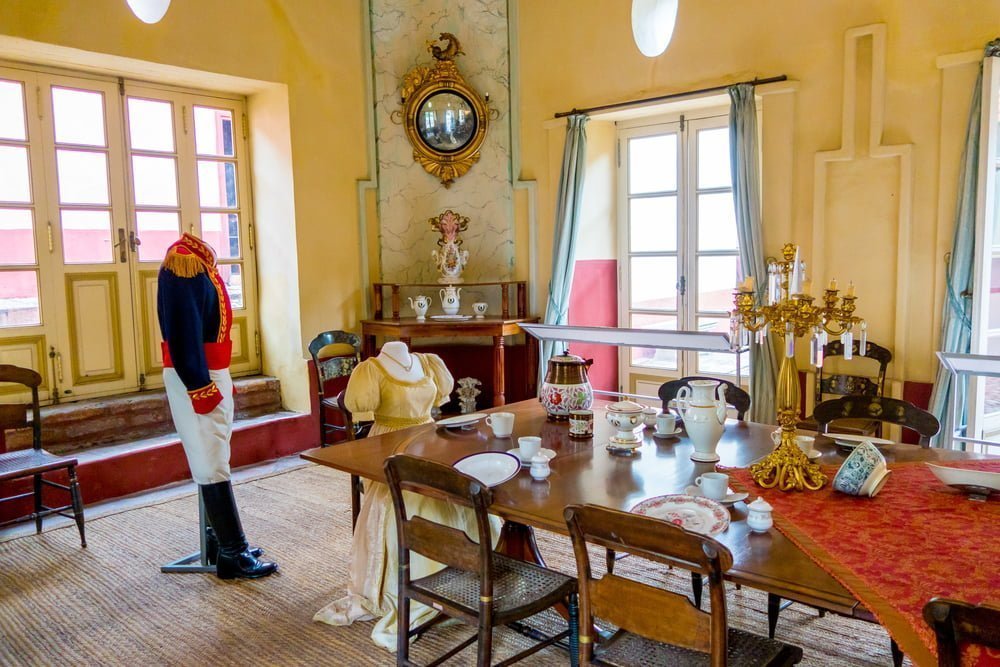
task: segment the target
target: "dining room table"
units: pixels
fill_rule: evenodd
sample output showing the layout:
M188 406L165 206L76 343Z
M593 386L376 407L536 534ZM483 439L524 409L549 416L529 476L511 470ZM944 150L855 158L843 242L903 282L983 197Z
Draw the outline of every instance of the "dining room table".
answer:
M774 426L729 419L717 448L719 462L692 461L693 444L683 432L673 437L659 437L650 428L642 431L643 443L629 455L611 451L605 446L616 432L604 418L609 401L594 401L594 434L586 438L571 437L566 421L551 421L536 398L482 412L507 411L516 415L511 437L496 437L484 420L472 421L464 427L447 428L431 423L342 444L305 451L301 456L308 461L373 480L384 482L383 463L388 457L403 453L450 464L474 453L511 450L520 436L541 436L541 446L556 452L550 463L551 474L542 481L533 480L526 467L509 480L494 487L491 511L505 520L498 549L508 555L544 564L535 542L533 528L568 534L562 511L567 505L591 503L627 512L641 502L661 495L683 494L699 475L716 470L743 469L772 451ZM729 528L714 537L733 553L733 566L725 575L730 581L827 611L869 621L877 617L814 556L803 549L803 540L792 540L778 528L756 533L747 526L748 503L762 491L751 484L746 487L750 497L729 506ZM889 465L917 462L956 462L987 458L980 454L897 443L880 447ZM830 438L820 435L815 442L819 463L832 474L848 453Z

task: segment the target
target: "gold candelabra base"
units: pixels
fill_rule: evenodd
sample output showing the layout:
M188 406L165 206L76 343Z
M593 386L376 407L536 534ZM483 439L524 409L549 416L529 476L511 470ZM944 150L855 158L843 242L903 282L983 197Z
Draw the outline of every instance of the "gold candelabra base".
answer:
M798 418L798 403L799 399L798 376L794 358L783 357L776 388L777 417L781 428L781 440L769 455L750 466L750 474L754 481L763 488L776 488L783 491L819 490L826 482L828 477L820 471L818 464L812 463L796 442L796 429Z

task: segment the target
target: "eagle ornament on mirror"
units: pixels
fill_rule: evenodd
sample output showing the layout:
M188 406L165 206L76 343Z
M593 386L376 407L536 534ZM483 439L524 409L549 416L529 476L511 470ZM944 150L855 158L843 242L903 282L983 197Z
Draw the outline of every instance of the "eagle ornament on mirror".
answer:
M467 84L457 69L455 58L464 54L457 38L452 33L440 33L438 41L428 41L427 45L436 62L433 66L416 66L405 75L401 84L401 98L403 122L407 137L413 147L413 157L427 172L440 179L444 187L450 187L454 180L465 174L479 159L491 115L487 95L485 100Z

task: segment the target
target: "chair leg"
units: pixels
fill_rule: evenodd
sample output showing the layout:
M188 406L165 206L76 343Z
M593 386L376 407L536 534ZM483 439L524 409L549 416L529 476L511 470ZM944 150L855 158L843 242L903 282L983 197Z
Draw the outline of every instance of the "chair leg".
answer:
M479 620L478 637L477 660L477 667L490 667L492 656L492 648L493 630L490 617L486 614L481 613Z
M397 659L396 663L398 667L405 667L409 662L409 629L410 601L408 597L401 594L397 600L397 649L396 653Z
M703 590L703 583L702 574L695 572L691 572L692 589L695 606L700 609Z
M606 549L606 570L608 574L612 574L616 558L616 554L614 550L610 549Z
M82 549L87 547L85 535L84 515L82 499L77 476L74 466L70 466L68 471L70 491L74 513L74 517L80 534Z
M769 638L774 639L778 617L781 607L781 597L772 593L768 593L768 606L767 610L768 618L768 634Z
M890 638L890 648L894 667L900 667L903 663L903 653L895 640Z
M360 510L361 500L361 494L362 484L359 476L355 475L351 475L351 502L352 524L352 533L356 525Z
M33 494L35 518L36 529L36 533L42 532L42 524L43 518L41 514L43 509L42 494L43 492L42 475L39 473L34 475L33 480Z

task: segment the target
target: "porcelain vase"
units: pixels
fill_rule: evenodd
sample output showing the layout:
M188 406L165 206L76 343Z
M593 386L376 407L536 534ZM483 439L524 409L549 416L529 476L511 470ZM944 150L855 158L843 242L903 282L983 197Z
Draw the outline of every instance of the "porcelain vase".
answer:
M725 428L727 409L725 398L725 386L714 380L692 380L678 392L676 399L686 432L694 447L691 459L696 461L711 462L721 460L716 450Z

